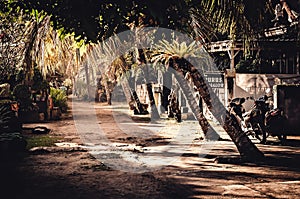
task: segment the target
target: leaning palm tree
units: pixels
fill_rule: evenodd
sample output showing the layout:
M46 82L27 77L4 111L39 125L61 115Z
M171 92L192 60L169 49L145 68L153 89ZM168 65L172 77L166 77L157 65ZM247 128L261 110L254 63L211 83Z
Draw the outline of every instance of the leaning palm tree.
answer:
M188 72L191 77L192 81L195 88L199 93L210 110L215 117L222 125L232 139L243 158L254 160L264 156L242 131L238 124L221 103L219 99L212 90L206 83L203 76L203 70L199 67L192 65L190 62L186 61L192 57L204 57L208 55L198 43L194 41L189 44L185 42L180 43L172 39L172 43L162 40L156 47L157 50L154 52L152 60L154 63L161 62L175 70L175 76L177 79L184 78ZM213 132L208 122L199 108L190 90L186 90L189 88L184 81L179 80L181 88L186 97L192 111L194 115L197 119L205 134L208 132L210 136L214 136Z
M130 67L127 62L127 55L118 55L117 52L124 46L118 37L114 38L116 39L111 39L111 38L104 42L100 44L95 45L94 49L95 55L95 59L97 62L96 68L105 76L107 81L110 81L114 83L119 82L121 85L126 98L126 100L132 110L136 108L139 112L143 112L142 107L139 100L137 95L136 95L135 91L129 83L129 77L128 72L129 74ZM111 89L107 90L108 95Z
M195 8L190 10L191 21L192 27L195 32L195 38L200 37L200 41L206 42L213 38L209 35L214 35L213 33L217 32L229 35L229 38L234 41L238 38L248 41L258 36L260 32L264 30L264 28L268 27L270 22L267 20L272 12L272 6L269 4L273 2L280 3L287 13L291 20L295 20L296 17L289 6L292 1L286 0L270 0L258 1L249 0L241 1L243 0L233 1L230 0L226 1L220 1L214 0L212 1L201 1L199 5L195 6ZM262 157L262 155L246 136L244 135L239 126L226 110L226 114L222 120L220 113L224 111L225 108L219 102L217 97L211 91L211 101L206 98L203 98L206 103L210 105L210 109L214 116L219 120L234 142L242 156L249 158L255 159L258 157ZM197 79L200 74L192 73L192 78L194 83L199 90L203 89L206 94L206 88L201 88L200 84L197 84ZM186 71L193 71L195 70L194 66L186 67ZM250 45L245 45L245 50L249 49ZM206 19L210 19L209 23ZM249 44L249 41L244 43Z
M190 57L204 57L206 56L197 42L193 41L192 43L188 44L185 42L180 43L173 39L171 44L168 40L162 40L155 46L155 50L153 52L151 60L155 66L159 63L164 64L167 68L170 67L173 69L176 78L183 92L186 97L192 111L194 115L198 121L205 135L207 134L209 128L209 124L207 120L204 116L199 107L193 95L193 91L188 85L186 81L182 81L187 73L182 70L187 63L186 59ZM208 90L202 89L200 94L207 100L205 101L210 101L210 96ZM204 85L204 79L202 79L198 82L202 82L201 85ZM210 106L210 104L207 105Z
M153 33L156 31L151 31L145 32L144 29L144 25L140 20L137 26L135 23L131 23L127 24L133 34L133 35L135 39L135 46L133 52L133 57L136 59L130 59L134 61L131 63L133 69L136 69L141 72L146 83L146 86L148 95L150 102L151 114L151 118L154 120L159 119L160 117L155 101L152 89L154 81L153 80L153 75L150 74L149 69L147 64L149 61L149 59L146 54L147 54L147 49L142 49L142 44L145 43L149 42L149 38L153 37Z

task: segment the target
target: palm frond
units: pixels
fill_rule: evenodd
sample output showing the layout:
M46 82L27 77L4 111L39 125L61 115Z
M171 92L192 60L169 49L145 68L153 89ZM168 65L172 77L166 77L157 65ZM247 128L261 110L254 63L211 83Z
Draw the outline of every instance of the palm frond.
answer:
M6 104L1 104L0 107L0 132L5 132L9 127L9 125L8 124L11 118L11 111L9 107L10 106L4 105Z

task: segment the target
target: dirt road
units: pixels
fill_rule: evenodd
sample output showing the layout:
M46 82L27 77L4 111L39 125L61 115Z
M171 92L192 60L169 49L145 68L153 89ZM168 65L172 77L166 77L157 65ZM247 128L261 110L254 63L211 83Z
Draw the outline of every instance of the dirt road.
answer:
M189 149L176 156L176 161L169 165L160 167L159 169L138 173L120 170L102 163L101 158L96 158L87 151L96 143L87 143L85 138L78 132L73 119L72 110L64 116L63 120L49 122L38 124L27 124L26 127L45 126L51 130L49 136L54 137L60 145L42 148L29 152L15 168L9 168L2 175L1 193L5 194L5 198L40 199L45 198L49 199L68 198L76 199L83 198L93 199L98 198L300 198L300 137L290 137L286 145L282 146L271 140L268 145L256 144L267 156L265 162L255 163L242 163L237 161L238 154L233 144L219 126L215 126L221 137L205 155L199 156L197 149L201 144L201 140L197 135L197 128L194 129L196 136L193 143L189 145ZM150 151L169 144L172 140L172 135L161 133L145 137L124 133L112 118L115 113L113 108L99 103L96 109L97 118L103 129L107 139L120 147L124 147L132 153L141 154ZM151 128L156 128L163 123L150 124L146 121L139 121L139 126L145 126ZM226 157L231 156L229 163L216 163L216 157ZM192 126L190 121L183 121L183 125ZM27 135L31 132L23 132ZM163 121L171 123L173 121Z

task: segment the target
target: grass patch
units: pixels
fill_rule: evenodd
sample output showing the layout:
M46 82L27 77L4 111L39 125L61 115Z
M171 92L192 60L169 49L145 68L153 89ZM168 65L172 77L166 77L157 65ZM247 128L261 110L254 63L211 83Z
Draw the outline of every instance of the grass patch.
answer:
M55 146L55 142L56 144L59 140L59 138L58 137L54 137L50 135L32 135L34 136L26 137L27 144L26 149L30 149L34 147L46 147Z

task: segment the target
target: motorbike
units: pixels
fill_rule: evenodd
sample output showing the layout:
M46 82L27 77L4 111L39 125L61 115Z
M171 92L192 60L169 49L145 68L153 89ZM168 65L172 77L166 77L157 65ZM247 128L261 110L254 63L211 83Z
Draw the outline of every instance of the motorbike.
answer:
M286 121L286 117L284 115L282 110L278 108L272 110L267 102L267 96L264 96L257 99L251 97L243 98L236 98L231 101L229 105L231 112L234 112L242 130L249 136L252 136L259 140L261 143L265 144L268 136L277 136L281 142L286 141L286 135L284 134L284 130ZM243 103L247 100L253 100L254 103L249 112L245 112L243 108Z
M260 98L255 100L253 105L249 111L243 114L244 124L245 129L247 134L253 136L258 139L261 143L266 143L267 134L265 122L265 116L269 109L268 110L268 105L265 101L265 100Z
M284 114L282 109L278 108L270 110L266 113L265 120L266 129L267 137L270 135L273 136L277 136L280 141L282 142L286 141L287 137L285 133L285 129L287 120L287 118Z

